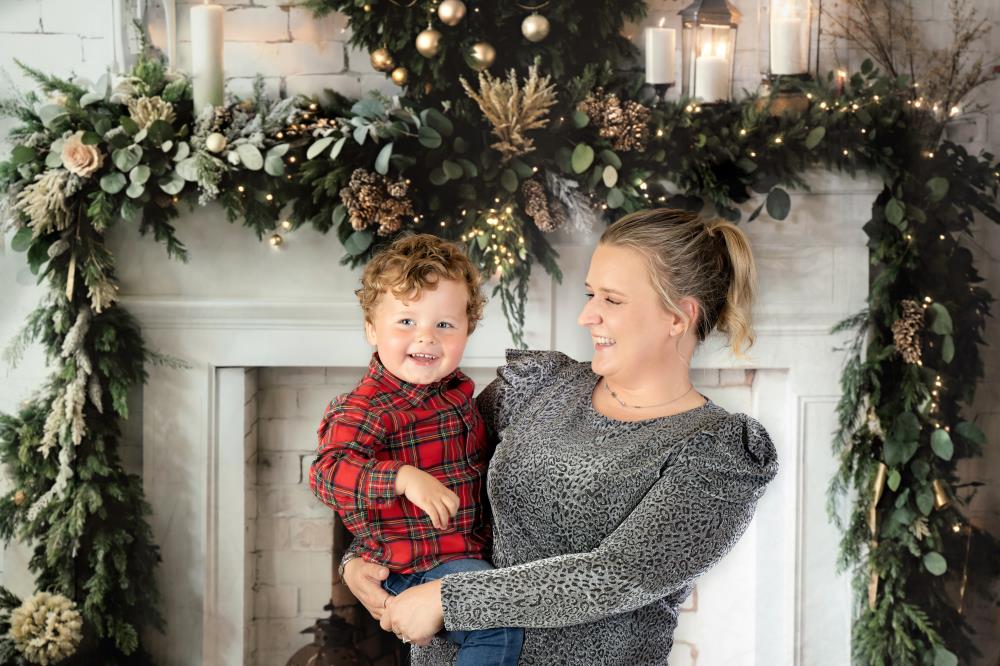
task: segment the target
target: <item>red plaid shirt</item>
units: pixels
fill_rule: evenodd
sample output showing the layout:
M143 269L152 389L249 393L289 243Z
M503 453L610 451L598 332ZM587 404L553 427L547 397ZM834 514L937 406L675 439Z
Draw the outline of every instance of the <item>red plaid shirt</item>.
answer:
M483 496L488 456L484 423L473 401L474 382L458 370L432 385L409 384L388 372L375 353L364 378L354 390L330 402L318 431L319 449L310 471L310 485L316 497L339 512L346 527L357 537L361 556L399 573L423 572L449 560L464 558L485 559L490 537ZM431 474L460 497L459 511L443 532L434 528L428 516L403 496L395 495L396 473L406 463Z

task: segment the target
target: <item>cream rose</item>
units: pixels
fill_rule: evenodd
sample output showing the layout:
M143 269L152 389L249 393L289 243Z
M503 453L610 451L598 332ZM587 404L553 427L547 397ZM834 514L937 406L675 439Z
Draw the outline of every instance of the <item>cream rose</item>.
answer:
M103 155L95 145L85 145L82 140L84 132L79 131L65 140L61 154L63 166L72 173L81 177L89 177L103 166Z

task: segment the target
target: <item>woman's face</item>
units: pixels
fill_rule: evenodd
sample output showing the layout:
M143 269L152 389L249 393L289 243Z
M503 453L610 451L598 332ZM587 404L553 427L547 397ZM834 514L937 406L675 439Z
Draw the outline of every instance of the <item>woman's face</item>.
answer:
M592 257L586 281L587 302L577 321L589 330L594 346L592 369L598 376L626 378L638 377L669 362L678 355L678 336L684 329L684 320L666 311L652 284L646 259L637 251L630 248L600 244ZM691 299L682 299L681 306L686 308L692 305Z

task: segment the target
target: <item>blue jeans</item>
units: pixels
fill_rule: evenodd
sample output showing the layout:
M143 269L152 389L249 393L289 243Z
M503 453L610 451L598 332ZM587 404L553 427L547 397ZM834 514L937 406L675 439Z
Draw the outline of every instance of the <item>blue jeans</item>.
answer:
M520 628L496 628L470 631L450 631L444 632L449 641L459 646L457 666L516 666L522 647L524 631ZM390 573L383 586L390 594L397 595L409 588L455 573L488 570L493 568L489 562L476 559L461 559L449 561L425 572L409 574Z

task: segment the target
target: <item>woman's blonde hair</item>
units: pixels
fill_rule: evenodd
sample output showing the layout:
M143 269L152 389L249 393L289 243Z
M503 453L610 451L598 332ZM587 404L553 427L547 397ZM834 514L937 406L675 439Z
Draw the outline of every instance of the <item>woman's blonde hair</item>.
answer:
M751 309L757 286L757 273L749 242L744 232L731 223L720 220L705 220L696 214L674 209L661 208L639 211L625 216L610 226L601 237L600 244L634 249L647 259L652 284L666 309L692 324L676 303L683 297L693 297L699 304L696 326L697 339L701 343L715 327L729 336L729 346L737 357L745 358L742 347L750 348L756 337L752 328Z
M468 296L466 312L468 317L468 332L472 333L481 319L486 300L480 289L482 276L462 249L457 245L430 234L415 234L401 236L371 259L364 269L361 280L362 287L355 291L367 322L372 323L374 310L382 294L389 292L401 300L418 297L426 289L434 289L438 280L444 279L454 280L466 285Z

